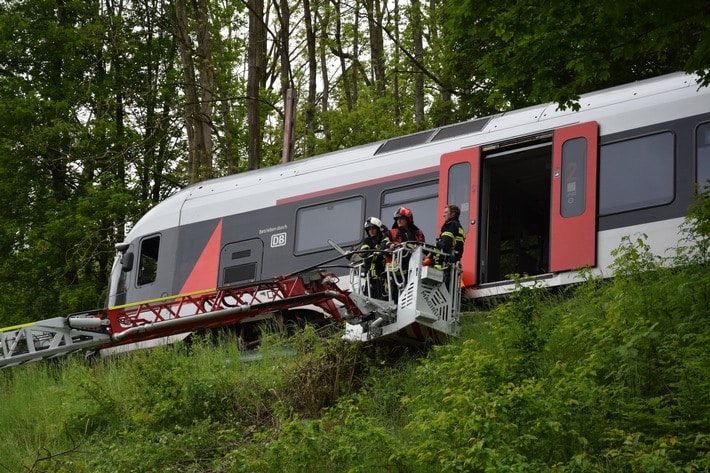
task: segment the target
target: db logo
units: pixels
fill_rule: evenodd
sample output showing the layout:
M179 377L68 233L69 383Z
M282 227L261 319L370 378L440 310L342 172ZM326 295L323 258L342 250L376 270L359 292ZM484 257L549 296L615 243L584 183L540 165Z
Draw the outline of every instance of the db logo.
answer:
M279 234L275 234L271 235L271 248L283 246L286 244L287 234L285 233L277 233Z

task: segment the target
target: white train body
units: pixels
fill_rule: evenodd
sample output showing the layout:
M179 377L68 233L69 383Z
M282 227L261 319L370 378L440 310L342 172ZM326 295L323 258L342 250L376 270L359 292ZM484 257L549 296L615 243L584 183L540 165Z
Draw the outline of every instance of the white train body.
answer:
M331 239L348 249L359 244L363 236L363 221L372 215L391 225L394 210L403 205L411 209L429 244L435 241L442 223L441 211L446 202L460 205L467 237L462 264L465 297L480 297L503 293L511 289L513 275L526 275L552 286L579 281L578 269L587 265L599 274L608 275L612 252L626 235L646 234L653 250L660 254L679 243L678 229L696 192L695 184L704 185L710 176L710 90L698 87L694 77L678 73L581 96L579 111L559 111L554 103L536 106L201 183L185 188L152 209L134 226L122 244L114 266L107 307L236 285L294 272L338 257L326 240ZM332 269L347 282L347 261Z

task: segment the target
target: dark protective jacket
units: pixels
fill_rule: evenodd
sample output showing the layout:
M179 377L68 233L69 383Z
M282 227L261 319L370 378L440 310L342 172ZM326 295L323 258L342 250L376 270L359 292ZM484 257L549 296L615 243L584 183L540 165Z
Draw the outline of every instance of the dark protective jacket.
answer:
M414 224L410 223L409 227L406 231L399 228L395 224L391 230L390 235L391 241L394 243L412 242L414 241L421 242L425 242L425 238L423 232Z
M440 235L435 246L443 252L452 255L448 258L448 262L455 263L460 261L464 250L465 232L458 218L448 220L442 225Z
M381 232L378 236L374 238L368 235L364 238L363 243L360 248L360 250L376 250L372 253L368 252L362 254L365 261L365 269L367 269L371 278L377 278L381 276L385 269L386 261L386 253L389 249L390 242L389 238L386 234Z
M386 232L381 232L376 237L366 236L359 250L363 250L362 256L364 260L363 269L368 272L368 279L367 294L371 297L379 299L387 299L385 270L387 261L387 255L389 251L390 240Z

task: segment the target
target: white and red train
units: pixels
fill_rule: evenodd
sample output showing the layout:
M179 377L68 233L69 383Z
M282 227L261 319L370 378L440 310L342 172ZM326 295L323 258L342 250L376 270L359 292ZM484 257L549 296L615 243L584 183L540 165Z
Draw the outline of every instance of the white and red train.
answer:
M694 76L678 73L582 95L579 110L559 110L556 104L539 105L271 167L199 183L182 190L156 206L134 225L119 249L112 273L107 308L144 301L250 283L298 271L338 257L327 241L331 239L346 249L361 242L365 218L374 216L391 225L397 207L408 206L429 243L434 242L441 224L441 210L446 203L456 203L462 210L461 221L467 233L462 263L464 296L476 298L503 293L512 287L511 274L527 275L552 286L579 281L578 268L589 266L596 274L607 274L612 252L625 235L646 234L652 250L660 254L678 243L678 231L697 187L710 180L710 89L699 87ZM347 262L342 260L342 268L333 270L347 275Z

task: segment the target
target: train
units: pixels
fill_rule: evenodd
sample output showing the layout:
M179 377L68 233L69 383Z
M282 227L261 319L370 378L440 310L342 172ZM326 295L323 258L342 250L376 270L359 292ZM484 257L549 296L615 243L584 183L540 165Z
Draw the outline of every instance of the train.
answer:
M710 180L710 89L701 86L697 77L680 72L581 95L576 109L561 109L554 103L533 106L194 184L160 202L135 223L117 248L105 307L111 308L253 282L327 264L347 282L348 261L327 242L333 241L343 248L357 248L363 237L363 224L368 217L377 217L390 226L397 208L408 206L428 243L434 243L442 222L442 208L447 204L458 204L466 237L461 263L463 270L461 287L463 298L476 299L508 293L520 275L551 287L579 282L581 267L603 277L610 276L612 253L626 235L645 234L652 251L660 255L679 242L679 230L694 196ZM303 307L277 315L289 318L318 317L317 308Z

